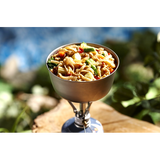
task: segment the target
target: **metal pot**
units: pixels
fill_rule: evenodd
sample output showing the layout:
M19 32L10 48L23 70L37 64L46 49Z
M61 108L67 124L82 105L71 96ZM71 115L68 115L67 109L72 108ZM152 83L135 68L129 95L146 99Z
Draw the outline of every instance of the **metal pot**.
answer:
M65 80L58 77L51 72L48 67L47 64L48 59L54 54L61 48L73 44L79 45L82 43L71 43L59 47L52 51L48 56L46 60L46 65L49 72L50 78L53 86L56 92L63 98L73 102L84 103L95 101L100 99L104 97L110 90L114 80L115 73L119 66L119 59L116 53L109 48L108 47L97 44L91 43L86 43L90 46L96 47L97 48L101 47L105 49L108 52L115 58L116 66L115 70L108 76L104 78L98 80L92 81L81 81L83 82L71 81Z

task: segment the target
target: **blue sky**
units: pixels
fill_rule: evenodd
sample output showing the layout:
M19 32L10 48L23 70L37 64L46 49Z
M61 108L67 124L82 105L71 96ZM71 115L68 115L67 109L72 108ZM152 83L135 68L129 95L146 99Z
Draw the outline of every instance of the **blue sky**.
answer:
M114 40L127 41L135 31L141 31L149 28L136 27L9 27L5 28L0 28L0 63L2 66L11 55L15 55L18 59L19 63L19 71L27 71L31 69L34 69L45 63L46 58L49 53L54 49L62 45L74 42L89 42L102 44L106 40L110 39ZM156 33L156 34L160 31L160 27L151 27L149 29Z

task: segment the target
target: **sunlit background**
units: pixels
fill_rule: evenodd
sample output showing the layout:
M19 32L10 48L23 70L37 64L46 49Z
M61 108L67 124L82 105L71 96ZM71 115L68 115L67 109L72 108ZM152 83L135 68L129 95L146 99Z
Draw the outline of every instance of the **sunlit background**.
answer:
M21 71L28 71L32 69L36 69L45 63L46 56L55 48L61 45L74 42L84 42L82 41L102 44L108 40L125 41L129 40L132 36L134 32L138 31L142 32L148 29L157 34L160 28L156 27L151 28L133 27L135 28L129 27L130 28L124 27L120 27L122 28L116 27L112 28L108 27L55 27L40 28L42 27L30 28L15 28L9 27L11 28L0 28L0 64L4 66L5 61L12 56L15 56L18 61L18 69Z
M120 58L121 64L115 78L115 82L110 93L102 101L110 105L120 112L129 116L144 120L154 124L159 125L160 119L160 106L154 104L159 104L160 85L159 76L160 75L159 66L160 53L157 41L157 35L160 31L160 27L80 27L37 27L33 28L15 27L8 27L6 28L0 28L0 132L31 132L32 126L36 117L41 114L55 107L60 98L55 92L51 85L45 65L45 62L48 55L53 49L62 45L75 42L86 42L96 43L108 46L116 52ZM129 96L125 97L119 88L121 87L127 92Z

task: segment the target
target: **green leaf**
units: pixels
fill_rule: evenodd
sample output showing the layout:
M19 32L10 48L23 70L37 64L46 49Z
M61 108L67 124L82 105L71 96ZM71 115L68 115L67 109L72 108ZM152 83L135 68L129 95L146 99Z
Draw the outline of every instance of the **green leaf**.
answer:
M145 100L141 101L141 103L142 107L147 109L151 109L151 106L148 100Z
M154 57L151 55L147 55L144 60L144 66L152 65L154 62Z
M135 116L134 117L138 119L141 119L150 112L149 111L148 109L144 109Z
M29 106L26 106L19 115L16 119L11 130L11 132L15 132L17 126L19 122L21 117L22 117L23 113L25 112L28 107Z
M158 40L156 38L153 44L153 47L152 47L154 51L158 53L160 56L160 42L156 41ZM157 36L158 36L158 35L157 34Z
M4 82L0 80L0 92L6 91L7 92L11 92L13 90L13 86L11 84L7 83Z
M156 97L156 98L149 100L150 105L150 107L151 105L150 110L156 112L160 112L160 97Z
M124 107L121 103L115 102L110 104L112 105L111 106L119 112L123 114L127 115L131 117L134 117L138 119L142 119L143 117L144 116L149 113L149 110L148 109L144 109L142 106L141 102L133 104L134 105L129 105L128 107Z
M160 122L160 113L154 112L150 112L149 114L152 119L155 125L156 124L159 122Z
M158 97L156 97L156 98L148 100L145 100L141 101L141 103L142 107L148 109L153 112L160 112L160 98Z
M134 94L132 90L131 89L124 86L122 86L118 88L113 94L113 99L116 101L121 101L119 102L123 101L126 101L131 99L134 98Z
M53 69L54 67L58 65L59 64L51 63L47 63L49 69Z
M135 86L135 90L137 95L140 96L146 97L144 96L148 93L149 89L149 86L151 86L147 83L141 82L137 82Z
M160 56L160 42L158 42L156 48L156 50L159 56Z
M143 122L144 121L146 121L151 123L154 124L154 122L152 118L149 114L149 113L145 115L142 117Z
M119 112L123 114L128 116L133 117L135 116L143 110L142 106L140 105L136 105L139 103L132 104L134 105L129 105L128 107L124 107L121 103L115 102L113 103L110 104L110 105Z
M114 109L123 114L126 114L126 109L122 104L117 102L114 102L110 104Z

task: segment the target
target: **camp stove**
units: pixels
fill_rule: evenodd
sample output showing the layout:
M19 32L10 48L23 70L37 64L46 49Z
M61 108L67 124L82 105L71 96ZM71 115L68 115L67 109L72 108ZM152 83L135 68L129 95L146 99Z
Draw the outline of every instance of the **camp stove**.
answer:
M62 98L66 99L72 108L74 113L75 113L75 117L73 117L66 121L63 125L61 131L63 133L68 133L66 132L73 133L73 132L80 133L103 133L103 127L101 123L97 120L91 117L90 118L90 113L89 111L92 103L106 96L109 91L110 90L114 80L114 77L115 73L119 66L119 59L115 52L110 49L110 48L97 44L91 43L86 43L89 45L98 48L102 47L103 48L112 55L115 59L116 67L114 71L108 76L104 78L98 80L92 81L83 81L79 82L75 81L70 81L62 79L52 73L49 69L47 65L46 65L48 70L52 85L55 90ZM82 43L71 43L59 47L52 51L48 56L46 62L47 64L48 59L54 54L61 48L73 44L79 45ZM75 107L73 102L78 103L79 103L79 110Z
M103 128L100 122L95 119L91 117L90 116L89 109L92 103L93 102L84 103L80 103L79 112L73 104L72 102L68 101L73 109L74 113L75 113L75 117L74 117L70 119L65 122L62 128L62 132L71 132L88 133L103 133ZM88 103L88 107L87 105Z

